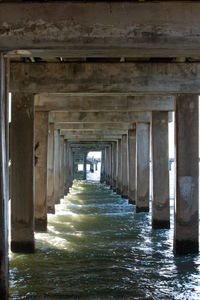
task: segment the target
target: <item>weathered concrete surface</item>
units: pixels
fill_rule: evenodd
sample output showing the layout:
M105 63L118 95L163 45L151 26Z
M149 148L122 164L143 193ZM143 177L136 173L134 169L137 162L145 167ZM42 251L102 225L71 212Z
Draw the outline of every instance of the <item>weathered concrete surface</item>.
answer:
M35 145L37 145L36 153L37 161L35 167L35 231L47 231L47 188L48 190L47 183L48 185L47 176L47 164L48 142L48 118L49 112L35 112L34 128L35 130Z
M17 93L12 95L12 112L11 135L11 159L12 163L11 174L11 229L11 250L14 252L34 252L34 96L30 94Z
M35 96L35 110L44 111L50 111L54 110L61 111L109 111L143 111L164 110L169 111L174 110L174 96L158 96L154 95L144 96L106 96L67 96L63 94L40 94Z
M55 129L60 129L72 131L70 130L85 130L83 131L89 130L87 131L94 130L127 130L132 128L132 124L130 123L77 123L75 122L71 123L54 123Z
M93 135L71 135L67 134L63 137L65 137L65 139L71 140L71 139L75 140L80 141L88 140L89 141L93 139L94 140L98 141L98 140L100 141L106 139L110 141L113 141L121 137L121 135L113 135L115 134L111 135L112 134L108 135L95 134Z
M55 209L54 192L54 124L52 123L49 124L48 139L48 161L47 168L48 186L47 195L48 199L47 204L47 212L50 213L55 213Z
M55 204L59 204L60 202L60 137L59 130L54 130L54 198Z
M49 121L51 122L58 123L56 122L74 123L72 122L78 123L76 122L82 123L86 122L87 123L97 123L112 122L116 123L123 122L128 123L133 122L131 123L138 122L150 122L150 120L151 116L149 112L50 112L49 115Z
M60 135L60 199L63 199L64 197L64 136L62 135Z
M148 212L149 210L149 171L150 149L150 127L148 123L143 123L145 124L139 123L141 124L136 124L136 159L137 169L136 190L136 212Z
M199 243L198 239L199 221L199 191L198 185L199 171L198 155L199 121L198 113L199 111L199 100L197 95L181 95L177 97L176 104L176 169L176 199L175 222L174 249L176 253L184 254L187 253L198 253Z
M21 91L33 93L69 93L67 94L77 93L77 95L89 94L104 95L134 95L139 93L144 94L159 94L166 93L170 94L185 93L195 93L200 94L200 63L70 63L11 63L10 84L10 92L17 92Z
M115 190L116 192L116 169L117 165L116 167L117 161L117 142L112 142L112 181L111 186L114 192Z
M121 157L122 163L122 196L123 198L127 198L128 196L128 155L127 150L128 146L127 139L127 134L123 134L122 137L122 154L121 152L122 159Z
M86 180L87 178L87 153L84 153L83 156L83 179Z
M120 194L121 194L122 182L122 161L121 157L123 156L121 156L122 150L122 143L121 139L118 139L117 144L117 184L116 182L117 189L117 193Z
M111 184L111 179L112 165L111 150L112 145L111 147L111 145L105 148L106 168L106 184L110 186Z
M199 55L200 41L199 35L200 27L199 23L200 5L198 1L179 1L154 3L108 2L82 2L73 2L39 3L0 3L0 28L1 50L32 49L37 49L31 52L27 50L19 51L14 51L14 54L23 53L23 55L31 55L37 57L43 55L55 56L60 57L66 56L71 57L83 57L87 56L94 57L102 56L105 57L109 56L126 57L138 56L142 57L191 56L191 51L195 57Z
M0 51L0 113L1 117L0 122L0 134L1 138L0 145L0 174L1 178L0 189L1 193L0 198L0 298L3 300L8 300L8 282L9 278L8 269L8 206L9 192L9 188L7 180L8 176L8 169L6 155L6 147L5 128L6 126L4 117L5 109L4 102L5 104L5 89L6 91L5 84L5 67L3 55Z
M152 158L152 164L153 186L153 190L152 213L152 227L155 229L166 228L170 228L170 212L169 189L169 185L168 156L168 112L152 112L151 128Z
M128 131L128 195L129 203L134 204L135 204L136 200L136 129L132 129Z

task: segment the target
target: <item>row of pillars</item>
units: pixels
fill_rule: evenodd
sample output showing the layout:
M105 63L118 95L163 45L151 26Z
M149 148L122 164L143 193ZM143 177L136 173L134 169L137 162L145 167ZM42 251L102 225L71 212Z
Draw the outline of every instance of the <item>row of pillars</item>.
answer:
M137 123L134 129L128 130L128 134L124 134L117 142L113 142L103 150L102 155L101 182L106 182L112 189L123 197L128 198L130 203L136 205L136 212L149 212L150 186L150 156L152 163L152 229L170 228L170 203L169 186L168 141L168 113L163 111L156 111L152 113L151 123ZM193 95L179 95L176 100L175 129L175 147L176 151L175 168L175 204L174 249L176 253L194 253L198 252L199 213L199 202L198 187L199 183L198 166L198 97Z

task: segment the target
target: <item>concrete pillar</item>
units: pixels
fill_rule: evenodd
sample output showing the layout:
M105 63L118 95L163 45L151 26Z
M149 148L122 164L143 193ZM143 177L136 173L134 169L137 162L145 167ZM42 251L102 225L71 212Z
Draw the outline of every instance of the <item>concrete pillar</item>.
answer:
M35 231L46 231L47 229L47 172L47 168L48 134L48 112L35 112L35 124L34 122L35 130L35 144L37 148L36 153L37 161L35 165Z
M130 129L132 130L128 130L128 195L129 203L134 204L136 203L136 130L134 129Z
M117 182L116 184L117 188L116 192L117 190L117 194L121 194L122 177L122 173L121 160L121 143L122 145L121 139L118 139L117 146Z
M136 190L136 212L149 212L149 171L150 149L150 127L148 123L137 123L136 128L136 157L137 169Z
M47 205L47 209L48 213L50 213L54 214L55 212L54 192L54 123L50 123L49 125L48 138L48 165L47 169L48 185L47 197L48 197Z
M122 196L123 198L127 198L128 196L128 159L127 146L128 148L127 134L123 134L125 135L122 135L122 150L121 154L122 158L122 191Z
M63 199L64 197L64 136L62 135L60 135L60 171L59 169L60 173L60 199Z
M152 154L152 164L153 186L153 190L152 213L152 226L154 229L165 228L170 228L170 214L169 191L169 182L168 159L168 112L162 111L152 111L151 128L151 132Z
M12 252L34 252L34 95L31 94L15 93L12 96L12 112L11 135L11 159L12 163L11 172L11 247Z
M105 150L106 149L102 150L101 155L101 173L100 182L103 183L105 182Z
M98 163L95 163L95 171L99 170L98 169Z
M105 150L106 156L106 184L109 185L111 184L111 168L112 170L111 163L111 146L107 146L109 147L106 147L106 152Z
M92 162L90 165L90 172L94 173L94 166Z
M5 129L7 124L5 124L5 81L6 71L4 62L4 58L2 53L0 53L0 117L1 115L0 122L0 138L1 136L0 145L0 175L1 179L0 184L0 299L4 300L8 300L8 276L9 278L8 271L8 205L9 193L8 180L7 182L8 176L8 171L6 155L6 142Z
M55 130L54 133L54 198L55 204L59 204L60 202L60 137L59 130Z
M112 187L113 191L116 191L116 171L117 165L116 167L117 161L117 142L112 142Z
M84 153L83 156L83 180L86 180L87 178L87 153Z
M199 104L198 95L179 95L176 100L176 116L175 120L176 124L175 126L176 154L176 179L175 224L174 228L175 232L174 237L174 251L179 254L194 253L198 253L199 244L198 240L199 218L199 206L198 179L199 175L198 146L199 133L198 128L198 118Z
M70 179L70 188L73 184L73 154L72 149L73 148L69 147L69 173L70 177L69 175Z
M68 159L68 149L69 145L67 140L64 140L64 195L67 195L69 191L69 175L68 162L69 164Z

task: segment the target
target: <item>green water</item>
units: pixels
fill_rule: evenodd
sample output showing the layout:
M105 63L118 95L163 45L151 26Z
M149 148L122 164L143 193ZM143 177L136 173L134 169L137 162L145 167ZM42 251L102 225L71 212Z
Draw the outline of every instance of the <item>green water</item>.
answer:
M173 229L152 231L150 214L146 213L135 214L135 206L129 205L127 200L115 194L107 187L96 182L76 181L69 195L56 208L56 214L48 216L49 225L47 233L36 233L36 253L27 255L10 254L10 299L142 299L190 299L200 299L200 255L192 255L175 257L172 250Z

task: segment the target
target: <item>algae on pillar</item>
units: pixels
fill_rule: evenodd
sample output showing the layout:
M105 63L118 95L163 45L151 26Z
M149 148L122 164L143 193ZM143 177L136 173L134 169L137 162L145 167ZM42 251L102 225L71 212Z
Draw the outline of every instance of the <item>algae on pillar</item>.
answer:
M128 195L129 203L134 204L135 204L136 200L136 130L134 129L130 129L132 130L128 130Z
M153 193L152 208L152 226L154 229L165 228L170 228L170 212L169 189L169 181L168 158L168 112L162 111L152 111L151 130L152 156Z
M199 102L198 95L192 95L184 94L178 96L176 100L175 134L176 148L176 179L175 224L174 228L175 232L174 237L174 249L177 254L198 253L199 247L199 185L199 129Z
M150 130L149 123L137 123L136 128L136 160L137 168L136 189L136 212L149 212L149 172L150 150Z
M11 248L12 252L34 252L34 95L21 93L12 93L12 111L11 134L11 161L12 163L11 172Z
M35 112L35 124L34 122L35 130L35 145L36 149L35 180L35 229L38 231L46 231L47 229L47 172L47 164L48 142L48 112Z

